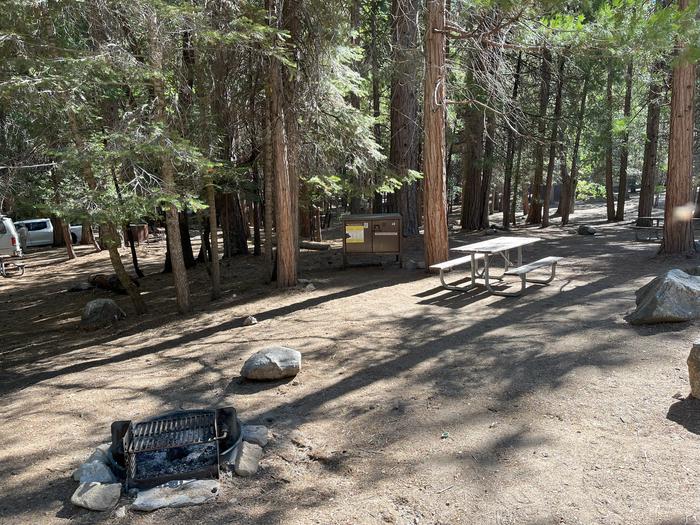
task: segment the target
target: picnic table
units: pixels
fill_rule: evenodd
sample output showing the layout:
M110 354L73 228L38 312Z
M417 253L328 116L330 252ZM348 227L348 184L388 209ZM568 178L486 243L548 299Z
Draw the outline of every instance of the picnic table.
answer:
M663 235L663 226L664 216L658 216L654 217L648 216L650 217L639 217L630 225L635 231L635 236L636 240L641 241L661 240Z
M630 225L631 228L635 230L635 238L639 241L659 241L663 239L664 220L663 216L651 216L647 217L640 217L636 219ZM692 218L694 233L700 231L700 218Z
M523 237L503 236L453 248L454 252L466 254L465 256L440 263L430 266L431 269L440 271L440 279L444 288L457 291L468 291L479 285L476 281L477 277L483 278L486 289L494 295L511 296L520 295L525 289L527 281L542 284L548 283L554 278L556 266L561 257L547 257L523 266L523 247L541 241L541 238L533 237ZM499 256L504 260L504 274L496 279L503 280L503 276L510 275L521 277L521 289L516 292L508 292L496 290L491 286L490 273L492 259ZM462 264L470 263L471 277L470 282L465 286L457 286L444 283L444 272ZM532 271L543 267L551 267L551 276L545 280L528 279L527 274ZM516 250L516 267L512 269L511 251ZM483 261L483 270L479 271L478 265L479 261Z

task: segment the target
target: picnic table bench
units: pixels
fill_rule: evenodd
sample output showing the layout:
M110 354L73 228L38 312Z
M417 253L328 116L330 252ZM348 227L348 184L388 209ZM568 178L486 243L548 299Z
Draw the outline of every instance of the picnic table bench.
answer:
M555 277L556 265L563 257L548 257L523 265L522 256L522 250L524 246L543 240L535 237L516 237L504 236L454 248L452 250L459 253L467 253L468 255L429 266L431 270L439 270L441 283L445 289L459 291L469 291L477 286L476 277L483 278L486 289L494 295L507 296L517 296L522 294L526 287L527 282L542 284L547 284ZM495 279L502 280L504 275L521 277L521 289L515 292L496 290L491 286L490 275L491 259L497 255L504 259L505 267L503 275ZM470 263L471 273L470 283L465 286L457 286L444 283L444 272L455 267ZM548 279L528 279L527 274L531 272L548 266L551 272ZM511 269L512 265L510 255L511 250L517 250L517 266ZM483 261L483 270L478 271L478 261Z
M662 240L663 236L663 225L664 217L640 217L630 224L630 227L635 230L635 236L636 240L641 241Z
M630 227L635 230L635 237L637 241L659 241L663 240L663 233L665 217L659 216L655 217L639 217L634 222L630 223ZM698 230L700 227L700 218L694 218L692 219L694 230Z

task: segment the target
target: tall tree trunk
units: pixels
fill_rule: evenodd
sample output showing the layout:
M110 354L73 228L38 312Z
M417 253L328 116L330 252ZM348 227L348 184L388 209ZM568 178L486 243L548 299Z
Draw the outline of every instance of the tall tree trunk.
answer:
M554 168L555 164L557 147L557 140L559 128L559 120L561 116L562 100L562 94L564 81L565 67L565 57L562 53L559 58L558 63L558 70L557 89L555 97L555 105L549 144L549 156L546 177L543 208L541 222L542 227L549 226L550 200L552 189Z
M217 194L218 203L217 206L220 216L224 245L223 257L226 258L241 254L246 255L249 253L247 241L247 222L244 216L240 202L239 196L237 192L226 192Z
M101 241L107 248L113 268L122 286L129 296L134 306L136 313L140 315L147 311L145 303L138 289L127 272L121 260L118 248L119 242L119 237L115 225L111 223L106 223L102 229L103 235Z
M484 123L484 112L471 104L464 109L464 146L462 156L463 176L461 220L461 229L466 230L475 230L480 228L482 215L481 200L482 189L481 188L483 145Z
M283 104L284 91L282 79L281 64L275 57L270 60L268 92L271 116L271 135L275 188L274 192L276 221L277 243L276 258L277 282L279 287L290 287L296 285L297 279L297 251L298 247L295 243L295 225L296 215L293 208L293 197L290 178L288 158L287 127L285 121L284 102ZM270 5L270 21L276 20L277 10L275 0L271 0Z
M639 198L638 217L650 217L652 214L655 184L658 167L658 143L662 87L656 75L665 68L662 62L656 62L651 69L651 81L649 87L647 116L646 121L646 132L641 181L641 186Z
M562 194L561 224L564 225L568 224L572 207L572 203L574 202L578 176L578 162L580 142L585 114L586 102L590 84L589 79L589 74L586 74L582 89L579 111L577 117L576 132L572 154L572 162L570 175L566 193L566 200Z
M135 272L138 278L143 278L144 276L143 272L139 269L138 259L132 230L128 219L124 224L124 225L132 259L132 264ZM111 169L112 180L114 185L118 200L121 206L124 204L120 186L114 166L112 166ZM124 170L123 164L121 169Z
M81 237L79 241L81 245L92 245L97 253L102 250L101 249L95 238L94 234L92 230L92 222L87 219L82 221Z
M69 223L66 221L62 221L63 235L67 251L67 256L69 260L75 259L76 255L74 250L71 236L70 231Z
M179 224L178 209L174 202L178 196L175 181L174 167L169 154L165 153L161 155L161 178L163 182L163 191L166 197L170 200L170 204L165 204L166 225L168 230L167 241L170 254L177 306L179 313L186 313L190 311L190 295L188 278L184 260ZM155 120L167 130L165 90L163 78L159 75L153 75L152 85L155 102ZM152 44L151 55L151 65L155 71L163 71L163 57L157 30L153 29L151 33Z
M300 77L295 70L287 69L280 69L282 83L282 99L287 145L288 174L291 204L292 230L294 251L294 284L296 284L298 262L299 258L299 204L300 200L301 138L299 118L297 109L300 105L299 96L299 85ZM303 55L301 51L305 44L303 41L301 17L302 11L302 0L283 0L282 5L282 17L283 27L288 33L294 60L298 68L302 68Z
M534 147L534 162L535 170L532 183L532 196L526 223L530 224L540 224L542 217L542 188L544 168L544 143L546 140L547 119L546 118L549 100L551 69L551 52L545 47L542 52L542 60L540 72L541 80L539 96L538 140Z
M113 224L109 223L104 223L100 229L100 243L108 247L111 262L114 270L122 286L127 292L131 299L137 314L144 314L147 310L146 305L139 291L127 273L120 258L118 249L119 239ZM94 193L98 191L97 181L95 178L91 162L85 161L81 167L81 173L90 191ZM79 127L75 114L69 109L68 114L70 126L73 136L74 141L79 150L83 149L85 145L82 136L79 132Z
M508 125L507 134L506 156L504 170L503 201L503 215L502 224L504 229L509 229L511 220L511 185L513 174L513 167L515 154L516 138L515 131ZM511 99L514 103L517 101L521 70L522 68L522 52L519 52L517 58ZM517 182L516 180L513 201L517 200Z
M624 114L626 129L621 140L620 159L619 186L616 219L618 221L624 220L625 204L627 197L627 172L629 152L629 133L628 129L631 112L632 84L633 62L631 58L627 65L625 77L626 89L624 103Z
M274 192L273 187L274 181L273 154L271 128L269 96L269 89L265 106L265 126L264 135L265 139L264 150L264 234L265 238L264 251L265 261L267 268L268 278L271 278L273 266L273 238L274 202Z
M685 59L674 65L671 86L671 99L668 167L665 207L664 236L660 252L664 254L694 254L694 244L692 212L682 214L682 206L691 209L693 200L692 187L693 136L694 130L695 64ZM688 9L689 0L679 0L679 9L683 10ZM683 51L679 44L679 54Z
M215 188L211 177L207 176L204 181L206 190L206 195L208 207L208 212L209 230L211 238L210 243L211 267L210 276L212 289L211 294L212 300L218 299L221 295L220 284L220 270L218 240L218 232L216 208Z
M418 56L418 22L419 0L392 0L392 14L393 72L391 82L390 122L391 130L389 163L401 181L408 177L408 170L418 170L420 132L418 122L418 90L415 66ZM402 217L403 236L418 235L419 212L417 198L417 182L404 182L399 190L398 207Z
M607 112L605 125L606 127L604 135L605 139L605 184L606 198L607 220L611 221L615 220L615 207L613 187L613 138L612 134L613 118L613 81L614 71L612 65L609 65L607 73L606 94L606 110Z
M494 209L494 201L489 199L489 194L491 189L491 183L493 168L495 161L494 156L496 124L496 115L491 111L485 111L486 127L484 138L484 153L482 173L481 184L480 214L479 229L484 229L489 227L489 215ZM495 198L495 189L493 192Z
M424 234L425 262L427 266L448 260L448 239L446 205L445 138L446 103L445 88L446 75L445 66L445 0L426 0L427 5L426 22L424 96L424 129L425 137L424 170L425 206L424 210L425 222Z
M371 35L370 44L371 80L372 90L372 107L374 120L373 129L373 134L375 142L381 146L381 124L379 120L381 113L381 82L379 58L379 52L378 50L380 43L377 27L377 21L381 14L380 10L382 6L383 0L373 0L371 3L370 24ZM375 191L373 198L372 209L378 213L382 213L382 194ZM311 214L313 217L313 209Z
M516 141L517 157L514 175L513 189L512 190L513 195L510 214L512 225L517 225L517 205L518 189L521 177L521 163L523 144L523 140L521 139Z

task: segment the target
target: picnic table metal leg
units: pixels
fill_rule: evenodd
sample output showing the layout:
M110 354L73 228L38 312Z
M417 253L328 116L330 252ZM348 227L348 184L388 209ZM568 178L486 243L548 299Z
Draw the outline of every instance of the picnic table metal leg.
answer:
M517 248L517 263L518 267L522 266L523 262L522 252L523 252L522 246L521 246Z
M489 256L486 256L484 260L485 262L485 274L484 272L485 285L487 289L491 294L500 296L511 297L521 296L526 287L525 277L523 275L521 278L521 289L516 292L511 292L499 291L492 288L490 284L489 279L488 266Z
M470 268L471 275L471 279L469 284L465 286L458 286L447 284L444 279L444 270L440 269L439 277L441 282L442 287L448 290L463 292L469 291L477 286L476 282L475 271L475 258L474 254L471 254L471 270Z

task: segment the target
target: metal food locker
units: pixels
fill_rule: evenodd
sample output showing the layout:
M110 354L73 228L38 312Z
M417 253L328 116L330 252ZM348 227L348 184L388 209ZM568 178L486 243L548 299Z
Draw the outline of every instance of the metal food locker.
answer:
M401 215L397 213L384 214L348 215L343 218L343 265L347 266L348 255L364 254L377 255L394 255L401 264L401 239L402 235L401 220Z

